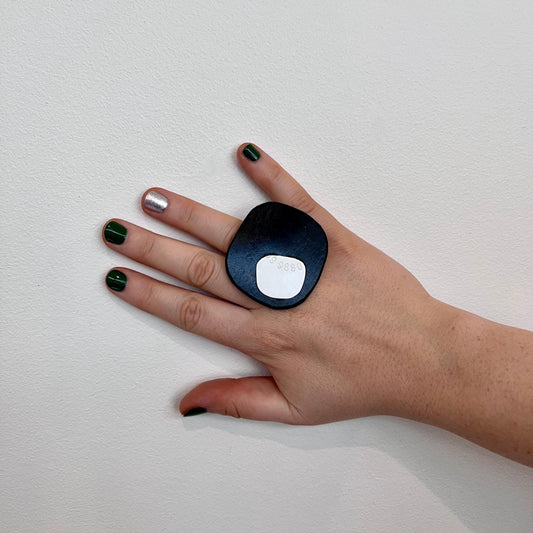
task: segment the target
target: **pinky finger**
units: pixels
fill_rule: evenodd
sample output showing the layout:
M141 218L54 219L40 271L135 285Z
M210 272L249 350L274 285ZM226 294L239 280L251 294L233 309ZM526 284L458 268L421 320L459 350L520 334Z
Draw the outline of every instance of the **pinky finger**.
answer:
M252 315L250 311L225 301L216 299L206 295L164 283L155 279L130 269L121 268L111 270L106 277L106 283L108 287L115 295L142 310L159 317L182 329L199 335L219 343L245 352L250 346L248 332L252 331Z

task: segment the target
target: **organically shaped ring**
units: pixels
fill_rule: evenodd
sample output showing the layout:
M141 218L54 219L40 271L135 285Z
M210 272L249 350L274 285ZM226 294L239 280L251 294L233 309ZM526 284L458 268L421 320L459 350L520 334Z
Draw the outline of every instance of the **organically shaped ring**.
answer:
M256 207L247 215L230 244L226 257L226 267L229 278L244 293L259 303L274 309L288 309L301 304L310 294L318 282L326 261L328 249L327 237L321 226L311 217L302 211L290 206L275 202L267 202Z

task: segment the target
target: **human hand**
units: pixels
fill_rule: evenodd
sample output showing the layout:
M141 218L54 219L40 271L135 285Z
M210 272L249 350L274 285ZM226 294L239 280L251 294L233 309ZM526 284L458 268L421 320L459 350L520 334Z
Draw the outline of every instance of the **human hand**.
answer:
M230 282L225 270L224 255L242 221L163 189L150 189L143 197L143 209L147 214L196 237L220 252L216 252L156 234L127 222L115 219L106 225L103 232L104 241L113 250L174 277L213 296L173 286L126 268L111 271L107 278L108 285L118 297L181 328L237 349L263 363L272 376L220 379L203 383L187 394L181 401L180 409L184 414L202 408L210 412L252 419L276 421L293 424L317 424L375 414L391 414L420 419L434 391L431 370L437 357L434 330L439 318L439 302L430 297L420 284L406 269L347 229L313 199L294 179L263 151L256 148L257 160L246 144L237 150L237 159L248 175L275 201L296 207L312 216L326 232L329 244L328 258L317 286L305 302L294 308L280 311L267 308L250 299ZM149 207L154 192L164 196L169 203L161 213Z

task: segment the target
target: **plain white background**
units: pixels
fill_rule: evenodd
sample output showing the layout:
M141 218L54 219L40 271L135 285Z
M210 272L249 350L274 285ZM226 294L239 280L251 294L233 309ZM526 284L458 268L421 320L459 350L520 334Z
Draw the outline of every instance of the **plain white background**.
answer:
M399 419L378 417L314 427L293 427L205 415L183 420L174 403L194 385L208 378L260 374L264 370L241 354L180 331L119 301L106 291L103 279L108 268L135 264L111 252L100 242L100 228L109 217L121 217L164 234L187 238L142 214L138 203L146 187L163 186L240 217L265 198L236 165L234 152L239 143L252 140L274 156L347 226L407 266L435 297L500 322L533 330L533 5L529 0L515 1L188 2L28 1L0 1L1 266L0 453L0 531L5 532L222 532L531 531L533 524L533 471L438 429Z

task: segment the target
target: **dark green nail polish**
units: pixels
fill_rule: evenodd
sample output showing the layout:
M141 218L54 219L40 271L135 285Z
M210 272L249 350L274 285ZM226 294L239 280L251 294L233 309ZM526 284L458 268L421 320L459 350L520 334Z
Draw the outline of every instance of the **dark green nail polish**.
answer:
M243 155L251 161L255 162L256 161L260 158L260 154L258 150L256 149L254 145L250 144L248 144L243 150Z
M113 290L118 292L122 291L126 287L127 279L126 275L122 272L118 270L114 269L109 272L106 277L106 283L109 288Z
M127 233L127 229L125 227L114 221L110 221L106 226L104 230L104 236L107 241L114 244L121 244L125 241Z
M196 407L191 409L185 413L184 414L183 416L186 417L193 416L205 413L208 411L204 408L200 407Z

